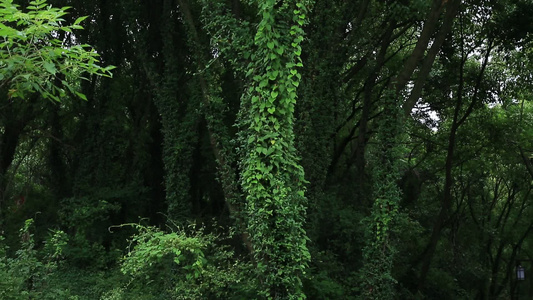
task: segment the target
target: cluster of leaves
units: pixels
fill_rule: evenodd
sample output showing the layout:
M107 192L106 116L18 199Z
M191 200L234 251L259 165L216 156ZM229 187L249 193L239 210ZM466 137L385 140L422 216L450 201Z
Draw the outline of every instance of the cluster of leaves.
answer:
M137 276L141 275L141 270L163 258L164 256L171 255L174 263L179 265L186 261L191 260L192 264L184 266L184 269L190 269L191 273L187 275L187 279L198 278L201 273L202 267L206 262L203 250L207 245L197 237L187 237L184 232L179 232L165 233L152 227L147 227L139 225L134 225L139 229L139 233L132 238L132 242L133 246L124 259L122 270L125 274L129 274ZM190 254L191 258L187 258Z
M243 297L254 297L257 282L249 275L252 271L252 265L236 258L233 252L223 245L224 239L213 234L206 233L201 229L194 229L194 225L189 227L189 233L182 229L167 233L155 228L132 224L139 232L132 237L130 247L121 264L121 269L123 273L130 276L135 281L150 286L151 282L163 288L166 295L180 299L193 299L206 298L227 299Z
M87 17L80 17L70 25L62 25L66 20L62 17L67 14L68 7L56 8L48 5L46 0L31 1L25 13L11 0L1 0L0 5L0 18L2 22L0 26L0 87L7 87L9 98L24 98L32 92L40 93L43 97L58 101L68 93L86 99L84 95L77 90L78 78L92 74L110 77L113 66L102 67L98 65L98 53L88 45L76 44L76 37L73 32L84 28L79 24Z

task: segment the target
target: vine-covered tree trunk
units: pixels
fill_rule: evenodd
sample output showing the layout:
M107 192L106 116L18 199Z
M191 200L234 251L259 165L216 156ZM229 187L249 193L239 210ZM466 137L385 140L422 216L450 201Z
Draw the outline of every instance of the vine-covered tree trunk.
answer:
M162 7L161 33L162 45L162 51L164 59L164 71L159 90L155 103L161 116L164 140L163 153L163 159L165 166L165 176L166 196L169 217L178 223L182 223L191 217L192 208L190 192L191 185L189 175L192 164L193 151L198 137L196 130L199 121L197 96L192 96L187 102L183 97L183 91L179 91L179 79L184 71L176 54L176 34L177 26L176 21L172 15L174 1L164 0Z
M302 290L302 279L310 257L306 245L307 239L303 224L305 219L304 176L303 170L298 161L294 144L294 109L301 77L297 68L302 66L300 57L303 38L303 29L311 1L282 1L267 0L259 2L259 11L260 21L257 27L248 75L249 85L243 100L240 113L242 133L243 150L241 154L241 183L246 196L247 229L251 239L259 278L262 285L260 295L267 298L282 299L301 299L305 297Z
M396 246L393 237L393 229L398 212L401 197L399 187L397 183L399 179L399 163L402 155L401 148L401 115L399 102L394 93L390 92L385 95L384 104L383 118L379 125L378 132L376 137L377 143L374 156L375 166L373 170L373 196L374 200L370 217L367 221L366 236L366 244L363 250L363 267L361 271L361 290L362 299L396 299L395 288L396 281L392 274Z

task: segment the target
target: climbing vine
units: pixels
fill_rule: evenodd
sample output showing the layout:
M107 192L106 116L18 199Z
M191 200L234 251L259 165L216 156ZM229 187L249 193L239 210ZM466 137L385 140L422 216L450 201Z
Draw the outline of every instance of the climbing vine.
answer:
M172 16L171 1L164 1L163 7L165 12L162 16L162 22L161 34L163 42L162 52L165 59L165 63L163 76L155 103L161 115L164 138L163 156L166 172L165 176L166 196L168 207L168 216L177 222L185 222L191 213L190 183L189 174L192 164L193 148L198 139L196 129L199 117L197 111L199 104L199 95L192 94L187 101L180 99L179 83L180 62L176 56L175 33L177 26Z
M394 243L393 234L394 223L398 213L401 196L397 183L399 179L399 168L402 156L402 150L400 146L401 134L399 130L401 123L401 114L400 107L394 93L388 91L383 98L383 117L378 126L378 132L376 136L376 148L374 152L373 185L373 204L370 216L365 220L366 226L365 238L366 244L363 250L363 267L360 271L361 277L361 299L394 299L396 281L392 274L392 270L396 248Z
M306 201L304 195L304 172L299 163L294 145L293 120L298 87L301 79L298 68L303 66L301 59L301 44L304 39L304 27L311 2L307 1L284 1L280 4L273 0L259 2L258 11L260 19L254 39L254 51L250 51L250 61L246 75L249 85L243 97L240 115L242 132L241 184L246 196L247 230L251 237L259 277L263 285L260 294L266 298L302 299L306 297L302 291L302 278L310 258L306 243L307 239L304 227Z

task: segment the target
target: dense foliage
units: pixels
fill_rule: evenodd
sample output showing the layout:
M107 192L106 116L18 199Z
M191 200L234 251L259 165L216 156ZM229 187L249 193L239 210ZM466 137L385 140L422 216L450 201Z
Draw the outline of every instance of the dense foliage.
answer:
M25 0L0 0L0 299L524 299L533 297L533 122L533 3L528 0L413 0L409 1L273 0L119 0L115 1ZM525 268L526 281L516 279L517 266Z

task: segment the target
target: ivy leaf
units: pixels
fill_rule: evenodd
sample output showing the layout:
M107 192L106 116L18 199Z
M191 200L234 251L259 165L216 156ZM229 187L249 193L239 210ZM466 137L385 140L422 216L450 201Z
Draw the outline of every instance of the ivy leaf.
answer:
M274 70L276 71L272 71L268 73L269 77L270 80L274 80L276 79L279 72L280 71Z
M270 41L272 42L268 42L267 44L267 46L269 49L273 49L275 44L273 43L275 42Z

